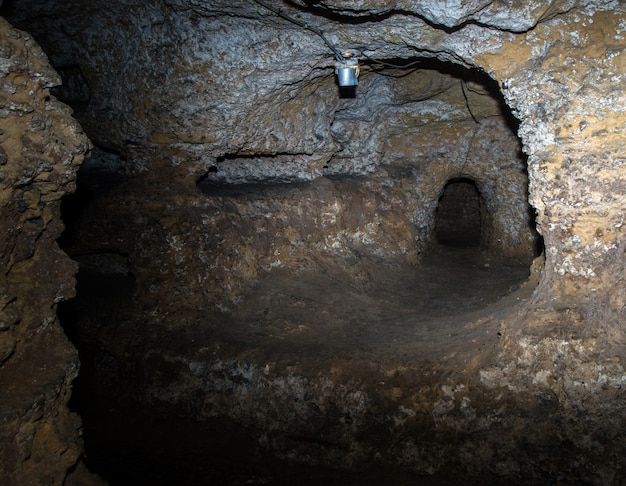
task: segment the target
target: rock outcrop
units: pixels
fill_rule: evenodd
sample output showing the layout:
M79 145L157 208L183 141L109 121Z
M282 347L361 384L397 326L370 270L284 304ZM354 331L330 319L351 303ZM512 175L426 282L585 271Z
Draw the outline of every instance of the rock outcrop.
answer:
M74 190L77 170L91 145L67 107L50 95L50 89L61 82L40 48L28 34L14 29L5 20L0 20L0 186L1 233L0 252L4 267L0 279L0 409L2 416L0 427L0 483L5 484L61 484L79 461L83 448L80 437L81 419L67 409L72 381L78 373L78 354L62 330L56 315L57 303L74 297L76 265L59 248L56 241L63 229L60 213L61 198Z

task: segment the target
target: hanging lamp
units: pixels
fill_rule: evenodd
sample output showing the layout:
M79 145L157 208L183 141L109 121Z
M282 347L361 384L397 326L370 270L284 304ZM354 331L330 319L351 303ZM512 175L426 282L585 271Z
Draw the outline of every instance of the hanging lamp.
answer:
M335 62L335 74L336 74L339 87L352 87L358 85L358 77L360 73L360 68L359 64L358 51L350 50L343 53L343 59Z

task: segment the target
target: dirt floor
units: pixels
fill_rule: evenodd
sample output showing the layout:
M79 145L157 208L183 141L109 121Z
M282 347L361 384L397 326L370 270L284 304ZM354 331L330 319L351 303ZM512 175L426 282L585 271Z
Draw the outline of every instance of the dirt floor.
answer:
M496 259L478 248L458 248L441 246L426 256L418 268L398 268L359 261L361 278L357 281L340 268L314 273L289 273L278 271L268 274L231 314L222 316L223 324L213 331L212 338L235 350L246 350L285 362L295 359L313 368L347 356L358 362L438 363L445 368L464 367L479 348L489 348L498 337L498 321L532 293L532 285L524 284L529 274L529 266ZM83 358L83 369L77 381L72 406L83 416L88 465L113 485L144 484L202 485L207 484L393 484L446 484L447 478L416 478L402 471L365 470L350 473L290 464L273 460L236 425L221 421L211 424L178 417L166 420L147 409L134 410L117 397L111 397L106 385L97 380L98 370L91 369L89 353L99 353L96 335L80 328L87 312L105 317L112 304L103 298L101 282L92 282L93 276L79 278L79 296L71 305L73 320L73 337ZM119 285L109 281L111 296L119 295ZM242 464L231 458L242 457L243 450L250 463ZM497 484L496 478L490 478L489 484Z
M314 355L317 361L346 355L365 360L402 360L403 356L414 364L426 356L433 361L467 350L468 342L479 346L496 337L497 330L487 323L507 313L521 301L528 298L532 289L530 285L523 285L529 275L529 265L496 259L477 247L465 248L440 246L427 254L419 267L401 268L363 263L363 278L356 281L339 268L320 273L306 272L296 274L278 271L270 274L234 310L221 337L236 341L245 347L258 347L278 354L291 353Z

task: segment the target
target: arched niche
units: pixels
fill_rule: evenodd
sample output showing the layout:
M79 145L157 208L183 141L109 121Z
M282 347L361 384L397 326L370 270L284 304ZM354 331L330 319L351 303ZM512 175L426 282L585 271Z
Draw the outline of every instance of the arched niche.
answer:
M448 246L465 248L466 247L477 247L481 245L483 238L483 228L487 222L488 217L485 206L475 181L466 177L459 177L448 180L439 199L438 205L435 214L435 239L438 244Z
M413 189L413 198L406 203L412 212L411 221L416 229L418 250L426 252L448 237L436 235L446 223L437 219L453 217L446 213L446 206L458 200L466 201L455 206L459 223L468 226L470 206L476 208L473 240L454 242L452 246L476 247L502 258L511 258L529 265L541 247L541 237L535 228L534 211L528 200L529 191L528 162L517 134L518 121L504 100L496 82L482 71L465 69L446 63L433 61L413 71L387 72L390 87L395 97L405 103L390 115L392 128L382 144L387 173L403 177L410 172L414 179L406 184ZM365 96L368 80L365 75L362 89Z

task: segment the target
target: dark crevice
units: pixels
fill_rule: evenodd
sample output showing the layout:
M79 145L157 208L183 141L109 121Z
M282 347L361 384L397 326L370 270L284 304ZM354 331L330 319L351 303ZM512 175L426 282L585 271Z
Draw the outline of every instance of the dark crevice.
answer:
M453 26L449 26L441 24L414 12L403 9L388 9L378 13L369 11L352 9L345 9L341 11L331 9L327 7L320 2L313 0L303 0L306 6L303 6L291 0L287 2L293 7L315 16L322 17L334 22L339 22L343 24L357 25L375 22L380 22L395 16L402 16L414 18L421 20L432 29L443 32L447 34L452 34L460 31L469 25L475 25L482 28L504 32L521 33L531 31L540 23L567 12L572 9L561 12L557 12L539 19L536 24L524 31L506 29L495 26L473 19L468 19ZM471 16L483 9L479 8L474 11L467 14L466 18Z
M61 203L61 213L65 229L57 241L61 248L72 256L72 249L75 244L80 242L79 230L81 217L85 209L93 202L96 197L100 197L110 191L123 181L124 174L106 167L96 165L94 161L86 160L78 170L76 184L76 189L74 193L64 196ZM118 154L98 148L101 153L118 158Z
M310 181L296 181L292 182L276 181L267 181L244 183L233 183L215 182L207 179L206 175L197 180L196 185L204 195L211 197L226 197L243 196L247 198L254 198L271 197L270 192L302 188L306 187L310 185Z
M89 85L84 75L80 65L73 65L69 66L54 66L61 78L62 84L52 89L51 93L61 101L73 108L77 117L80 117L86 110L91 98L91 93Z
M217 165L226 161L239 160L258 160L279 159L285 157L294 156L300 154L286 153L228 153L217 157L216 160Z
M365 12L352 10L352 14L340 12L326 7L318 2L305 0L306 7L290 0L286 2L294 8L307 13L316 17L322 17L332 22L353 25L358 25L373 22L378 22L383 21L397 14L399 11L388 9L380 13L370 12Z
M295 8L315 16L323 17L330 21L337 22L342 24L357 25L383 21L395 16L404 16L418 19L422 21L432 28L450 34L460 30L466 26L469 22L464 22L456 26L450 27L436 23L431 20L413 12L402 9L388 9L379 13L368 11L351 10L350 13L337 11L324 6L315 1L303 0L308 5L304 7L290 0L288 3Z

